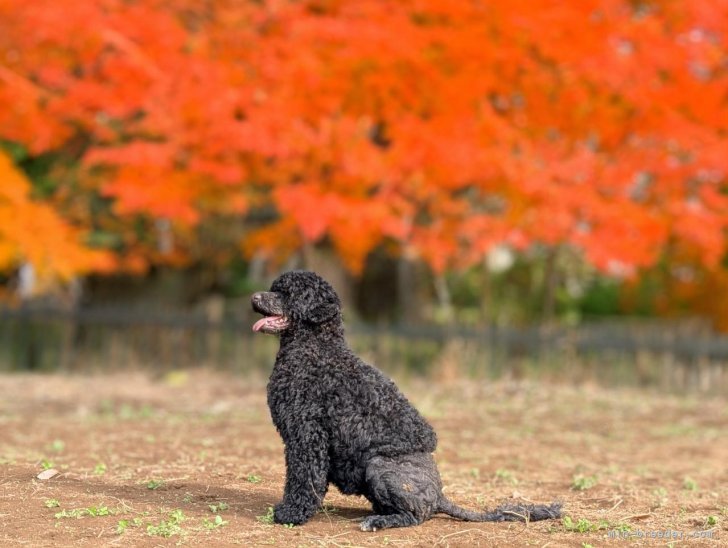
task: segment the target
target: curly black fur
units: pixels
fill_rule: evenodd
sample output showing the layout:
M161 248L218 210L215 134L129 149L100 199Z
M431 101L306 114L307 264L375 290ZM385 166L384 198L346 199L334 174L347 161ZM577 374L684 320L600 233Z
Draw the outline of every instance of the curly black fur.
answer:
M255 331L280 334L280 348L268 386L268 401L273 421L285 444L286 480L283 500L274 508L274 520L279 523L304 524L320 508L329 484L333 483L344 494L364 495L372 504L375 514L364 519L360 528L365 531L420 524L438 512L469 521L490 521L537 520L560 517L560 505L512 505L500 507L492 512L474 512L456 506L443 495L440 477L432 455L438 442L434 430L391 381L377 369L359 359L347 345L344 336L339 297L327 282L312 272L294 271L283 274L273 283L269 292L256 293L252 298L253 309L265 316L253 326Z

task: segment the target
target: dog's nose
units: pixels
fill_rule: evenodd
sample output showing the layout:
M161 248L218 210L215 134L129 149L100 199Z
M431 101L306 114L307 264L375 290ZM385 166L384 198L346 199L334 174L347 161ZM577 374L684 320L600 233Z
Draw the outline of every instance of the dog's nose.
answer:
M262 294L261 292L257 292L252 295L251 300L254 303L260 304L262 300Z

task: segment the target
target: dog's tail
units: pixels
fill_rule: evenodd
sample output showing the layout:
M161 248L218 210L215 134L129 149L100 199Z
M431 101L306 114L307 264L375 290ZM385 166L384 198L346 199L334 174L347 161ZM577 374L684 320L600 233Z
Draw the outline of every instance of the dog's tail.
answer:
M523 521L528 522L549 519L556 519L561 517L561 511L562 505L559 501L549 505L535 505L505 504L498 507L494 510L490 512L480 512L468 510L458 506L443 496L438 507L438 511L459 519L467 521L482 522Z

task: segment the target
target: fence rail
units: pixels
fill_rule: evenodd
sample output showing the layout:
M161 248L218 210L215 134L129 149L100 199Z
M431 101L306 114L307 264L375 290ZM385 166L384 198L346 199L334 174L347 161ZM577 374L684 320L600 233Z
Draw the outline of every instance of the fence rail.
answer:
M651 385L680 390L685 388L724 393L728 382L728 337L709 332L695 324L623 321L592 323L573 328L536 326L521 328L492 325L481 329L457 327L398 325L381 326L351 325L348 330L349 340L356 350L384 369L421 373L455 369L461 374L514 375L567 375L579 379L590 377L609 382ZM251 332L253 317L248 313L214 322L202 314L171 312L149 312L130 309L62 310L49 308L0 309L0 370L117 369L128 367L152 367L160 370L201 365L246 371L269 368L277 345L274 337L255 335Z

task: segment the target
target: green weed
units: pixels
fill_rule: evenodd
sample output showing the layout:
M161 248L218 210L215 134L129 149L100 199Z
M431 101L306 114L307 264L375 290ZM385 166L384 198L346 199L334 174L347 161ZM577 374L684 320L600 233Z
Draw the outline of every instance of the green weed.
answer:
M582 518L577 521L579 522L574 522L570 516L566 516L562 519L562 523L566 531L583 533L591 531L593 527L592 523L588 520Z
M221 502L217 504L212 504L208 505L208 506L210 510L213 514L217 514L218 512L227 510L229 509L229 505L225 502Z
M119 534L123 534L128 527L138 527L142 524L142 520L139 518L135 518L132 520L119 520L116 531Z
M79 509L65 510L65 509L55 514L55 519L70 518L79 518L85 515L85 509Z
M582 518L575 522L570 516L566 516L561 520L565 530L569 532L585 533L605 529L609 527L609 523L601 519L599 523L595 524L586 519Z
M50 449L54 452L59 453L63 451L65 447L65 442L59 439L55 439L50 445Z
M164 485L164 481L162 480L158 480L152 479L147 481L145 485L146 485L147 489L151 490L155 490L159 488Z
M598 482L596 476L586 476L578 474L573 477L571 488L578 491L584 491L589 489L595 486Z
M517 485L518 481L513 472L506 469L500 469L496 470L495 477L513 485Z
M60 507L60 502L56 499L46 499L44 503L47 508L53 508Z
M247 481L251 483L259 483L263 480L262 479L260 476L252 474L249 474L247 477Z
M270 525L274 524L274 508L269 506L265 515L255 517L260 522L265 524Z
M683 483L683 488L688 491L696 491L698 490L698 486L697 482L693 479L689 477L685 477Z
M635 467L635 471L640 477L644 477L648 475L650 471L648 467L644 465L639 465Z
M104 516L110 515L114 513L114 511L105 506L101 507L90 507L86 509L88 515L93 517Z
M219 528L224 526L228 524L228 521L223 520L222 516L218 514L215 517L213 521L207 518L203 518L203 526L207 529L211 530Z
M172 536L181 534L183 531L179 524L186 520L182 510L177 509L169 513L168 519L162 521L157 525L148 524L147 529L147 534L151 536L160 536L166 538L168 538Z
M107 468L106 464L102 463L97 463L93 469L93 473L96 475L103 475L107 472Z
M123 404L118 408L117 418L124 420L129 420L149 418L153 417L155 413L154 409L147 405L143 405L137 409L128 404Z
M116 512L112 509L110 509L106 506L90 506L92 507L67 510L65 509L55 514L55 519L70 518L78 519L84 516L99 517L111 515Z
M667 500L668 492L664 487L660 487L653 490L653 494L656 499L656 506L663 506Z
M609 528L618 532L622 533L631 531L631 525L624 523L620 523L616 524L609 524Z

